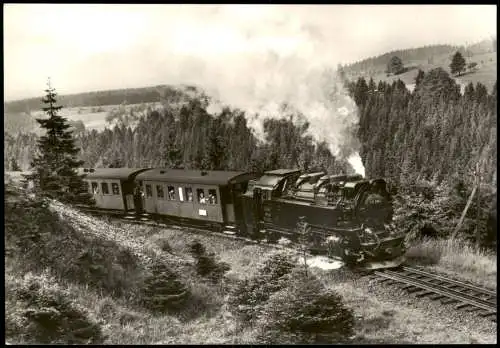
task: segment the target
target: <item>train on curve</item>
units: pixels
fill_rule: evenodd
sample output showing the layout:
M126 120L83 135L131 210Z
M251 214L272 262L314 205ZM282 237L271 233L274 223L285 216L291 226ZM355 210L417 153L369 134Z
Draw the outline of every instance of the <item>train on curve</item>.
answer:
M383 179L368 180L359 175L329 175L325 172L303 173L298 170L281 169L266 172L261 175L246 172L190 170L159 168L82 168L81 171L99 210L122 213L125 217L137 219L145 216L149 219L174 221L178 224L195 225L252 238L276 241L281 238L306 245L311 252L322 253L351 265L370 268L396 267L403 262L405 253L404 236L396 231L392 222L392 202Z

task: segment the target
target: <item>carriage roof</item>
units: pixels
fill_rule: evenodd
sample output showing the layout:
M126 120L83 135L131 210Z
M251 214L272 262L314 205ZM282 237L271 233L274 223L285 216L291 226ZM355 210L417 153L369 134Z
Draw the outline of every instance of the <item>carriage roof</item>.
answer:
M137 175L136 180L159 181L196 184L219 185L225 185L232 184L247 180L251 174L243 171L213 171L191 170L160 168L153 168Z
M85 172L84 170L82 174L86 175L86 179L108 179L127 180L131 179L135 175L148 169L146 168L92 168Z

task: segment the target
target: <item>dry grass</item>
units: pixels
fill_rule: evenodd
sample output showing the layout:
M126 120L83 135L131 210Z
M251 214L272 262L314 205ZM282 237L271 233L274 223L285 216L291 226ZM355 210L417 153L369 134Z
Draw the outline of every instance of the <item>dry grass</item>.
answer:
M371 76L377 84L380 81L385 81L391 83L399 79L400 79L407 85L411 85L415 83L415 79L418 73L418 68L426 72L436 68L440 67L449 72L450 70L449 65L451 61L449 56L446 54L439 56L434 56L434 64L428 64L426 60L419 60L404 62L406 66L413 66L416 68L398 75L393 75L387 76L385 72L385 66L381 66L378 68L379 72L375 74L365 76L368 80ZM479 65L479 69L474 72L465 74L457 77L457 83L461 83L462 85L466 85L471 82L475 85L478 82L486 86L490 94L494 84L496 81L496 74L497 70L496 65L497 60L496 53L487 53L483 54L479 54L467 59L467 62L477 62Z
M435 344L446 343L462 343L467 344L480 342L485 343L491 343L495 340L496 334L487 337L482 333L465 330L450 319L435 314L395 300L398 296L393 294L384 297L375 291L379 289L366 278L353 276L344 270L326 271L315 269L316 275L322 279L326 286L332 288L342 296L346 305L354 310L356 321L356 336L352 343L359 344L408 344L431 343ZM407 294L402 293L400 297L405 298Z
M185 311L180 315L153 315L140 306L129 301L126 296L118 296L102 292L97 288L73 281L50 272L39 273L47 286L57 286L64 289L73 303L86 309L90 317L100 323L107 344L255 344L255 329L242 326L231 314L226 307L226 296L234 281L251 276L257 269L259 264L277 251L260 245L250 244L241 241L191 233L181 230L124 224L112 225L100 219L90 217L58 204L51 206L74 230L91 239L100 240L108 239L132 252L138 259L139 265L144 266L153 258L161 258L178 267L183 280L193 295ZM387 301L374 296L358 276L344 269L328 272L313 268L323 282L344 297L347 306L352 307L357 316L357 328L356 343L461 343L482 342L481 337L461 332L456 328L434 323L429 314ZM227 262L231 267L226 279L220 284L212 284L198 277L190 262L189 245L195 240L200 241L209 252L215 252L221 261ZM5 271L6 315L13 317L20 306L13 295L14 290L25 275L14 257L6 256L6 267ZM441 253L438 263L462 263L461 270L467 269L471 271L488 268L476 262L453 259L449 251ZM15 343L27 343L15 336L7 336L8 340ZM166 241L170 250L162 250Z
M242 247L241 242L196 235L177 230L166 230L155 228L124 224L117 226L110 224L103 220L90 217L60 204L54 203L50 207L62 221L59 228L66 229L70 235L81 234L79 238L91 242L99 247L110 243L130 251L138 260L137 269L144 269L154 259L161 258L178 272L182 280L189 288L192 296L181 314L154 316L136 303L129 301L127 296L117 296L111 293L102 292L100 288L75 282L73 277L68 277L63 273L40 269L33 272L43 287L53 287L66 289L72 303L87 309L91 316L101 324L106 344L121 344L125 342L132 344L179 343L189 344L204 343L235 343L239 340L234 321L225 306L225 297L231 284L230 279L214 285L198 277L190 262L189 245L193 240L199 240L207 246L207 250L219 253L229 253ZM18 255L6 256L6 307L10 322L22 322L23 307L15 298L15 291L26 274ZM13 334L7 337L9 341L19 343L35 343L28 340L22 335ZM71 252L64 254L64 262L71 263L78 253ZM115 269L115 264L101 264L105 268ZM171 249L167 251L162 250L166 240ZM59 231L50 238L58 241ZM248 259L257 259L249 254ZM121 273L123 279L128 278Z
M167 240L172 253L176 255L185 255L189 254L189 245L196 240L203 244L209 252L215 253L220 260L231 265L231 269L228 273L229 278L241 278L241 276L251 276L259 264L267 258L274 251L266 247L255 244L250 244L243 241L223 238L215 238L208 234L197 234L191 233L178 229L162 229L154 227L135 225L127 225L125 229L132 229L137 236L144 236L151 242L161 247Z
M463 241L453 239L439 240L425 239L416 243L408 249L407 256L408 261L413 264L426 265L429 269L448 274L452 276L491 288L496 289L497 263L496 255L480 250L473 246Z

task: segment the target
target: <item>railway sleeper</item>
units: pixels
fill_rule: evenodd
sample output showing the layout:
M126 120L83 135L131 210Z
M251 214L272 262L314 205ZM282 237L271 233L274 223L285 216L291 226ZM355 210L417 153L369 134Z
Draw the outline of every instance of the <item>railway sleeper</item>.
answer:
M433 292L428 290L424 290L415 294L416 297L422 297L432 294Z
M395 282L394 280L387 278L383 278L385 279L382 279L378 282L383 283L390 285L390 284L394 284Z
M402 288L402 289L410 293L413 293L421 291L422 289L413 285L407 285Z
M467 303L462 303L460 304L456 306L455 305L455 309L460 309L472 306L471 304Z
M446 304L450 304L455 303L460 301L452 298L446 298L440 301L442 302L442 303L446 305Z
M479 316L484 317L489 317L495 315L495 317L497 313L492 311L487 311L489 312L485 312L479 313Z
M426 280L425 281L427 282L434 285L440 285L444 283L441 280L437 279L430 278Z
M414 285L406 285L401 288L404 290L406 290L411 288L415 288Z
M436 294L430 297L431 300L436 300L445 298L445 296L440 294Z

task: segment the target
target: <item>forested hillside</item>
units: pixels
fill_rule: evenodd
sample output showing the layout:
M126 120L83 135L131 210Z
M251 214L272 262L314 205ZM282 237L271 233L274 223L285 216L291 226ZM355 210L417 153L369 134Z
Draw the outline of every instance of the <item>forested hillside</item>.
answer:
M311 136L305 136L308 125L295 125L291 119L283 120L266 120L264 124L266 135L266 143L259 143L247 125L247 120L242 112L225 108L219 115L211 115L207 110L208 104L202 99L193 99L179 108L171 108L165 105L158 110L152 110L146 117L139 119L135 127L128 126L124 123L101 132L95 131L77 133L77 140L81 147L81 157L89 167L124 167L163 166L185 168L251 170L260 171L282 167L297 167L314 170L321 169L332 171L352 171L345 161L337 160L330 154L327 144L320 144L315 147ZM6 137L4 168L9 168L11 164L10 159L14 156L22 169L27 170L36 146L36 136L21 134L16 137Z
M396 214L399 227L413 236L425 235L449 238L459 222L467 201L477 183L475 178L480 177L480 195L468 209L460 231L460 235L481 245L496 248L497 120L497 95L496 82L491 93L480 83L467 85L462 96L460 86L441 67L426 73L419 71L414 91L410 92L401 80L392 83L367 81L363 78L349 83L349 90L360 110L359 137L362 144L360 154L369 177L386 177L396 191ZM479 173L475 172L479 164Z
M290 120L267 120L263 126L267 136L267 143L263 144L259 143L247 125L247 121L242 112L225 108L219 115L210 115L203 103L193 100L178 111L166 108L161 111L154 111L140 121L135 129L123 125L110 130L88 133L79 138L82 145L82 157L88 166L127 166L131 167L156 166L181 167L186 168L249 170L259 171L281 167L297 167L313 169L346 170L345 162L337 163L324 143L315 149L311 138L304 136L308 125L297 126Z
M377 56L368 58L345 66L344 69L348 75L367 74L379 72L385 72L387 64L393 56L397 56L406 62L417 61L422 61L432 59L432 57L444 55L450 55L460 48L459 47L450 45L430 45L432 46L427 46L402 50L396 50Z
M414 85L419 69L426 73L439 67L450 73L450 64L453 55L458 52L465 58L466 70L459 76L457 81L462 85L462 89L469 83L482 83L490 93L496 80L496 38L490 38L467 46L435 45L393 51L343 66L338 67L348 80L355 80L362 76L367 80L373 78L378 84L379 80L391 83L400 79L411 89ZM391 68L391 62L395 58L399 65L395 72Z
M384 82L375 83L372 79L368 82L363 78L351 83L349 88L360 110L359 136L362 144L361 155L369 176L383 176L399 181L420 178L431 179L435 178L438 182L451 177L468 177L477 162L481 161L484 180L489 183L496 184L497 129L496 100L497 96L496 85L490 95L483 84L470 85L466 87L464 95L460 95L460 88L447 72L439 68L426 73L420 72L415 90L411 94L400 80L391 84Z
M58 102L66 108L110 105L147 103L154 102L159 102L166 100L173 102L180 99L189 94L191 95L201 93L195 87L189 86L177 86L159 85L161 86L139 88L99 91L59 96ZM4 113L19 113L40 110L42 106L41 97L12 101L4 103Z

